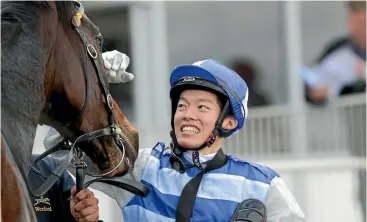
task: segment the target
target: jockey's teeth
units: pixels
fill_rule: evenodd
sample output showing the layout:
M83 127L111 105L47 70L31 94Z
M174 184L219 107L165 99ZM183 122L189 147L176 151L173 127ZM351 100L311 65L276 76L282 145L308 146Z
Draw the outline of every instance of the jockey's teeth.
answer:
M195 133L199 133L199 130L195 127L187 126L185 126L181 128L181 131L184 132L191 132L197 134Z

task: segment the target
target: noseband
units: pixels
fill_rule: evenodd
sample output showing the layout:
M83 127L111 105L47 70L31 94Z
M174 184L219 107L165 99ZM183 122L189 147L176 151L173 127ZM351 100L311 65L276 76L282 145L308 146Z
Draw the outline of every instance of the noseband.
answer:
M140 196L147 196L150 190L144 185L128 178L103 178L116 170L122 164L125 157L125 145L127 145L122 136L122 131L115 122L115 117L113 107L113 99L108 89L108 85L100 68L98 61L98 55L97 51L94 47L88 40L86 35L79 27L82 21L80 21L84 14L84 9L80 2L74 1L78 8L78 11L73 18L72 22L85 47L85 60L84 67L86 83L86 93L83 106L79 114L75 120L65 124L69 127L73 124L77 123L88 105L89 80L88 65L88 56L92 61L97 72L98 80L101 86L105 105L107 110L109 126L95 131L83 134L74 139L65 139L50 149L41 154L33 163L31 168L34 170L33 165L48 155L60 150L69 150L67 158L63 161L59 165L46 180L36 191L30 190L31 194L34 196L40 196L47 192L58 179L66 169L73 158L74 166L76 169L76 180L77 192L87 187L94 182L100 182L105 183L122 188ZM96 175L89 175L97 178L84 183L87 165L82 159L84 152L77 145L103 136L112 136L114 141L122 152L121 158L117 166L105 173Z

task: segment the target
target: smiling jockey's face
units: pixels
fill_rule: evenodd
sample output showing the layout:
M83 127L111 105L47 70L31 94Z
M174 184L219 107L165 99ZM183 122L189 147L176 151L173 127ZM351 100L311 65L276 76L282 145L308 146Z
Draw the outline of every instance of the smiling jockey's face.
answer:
M178 104L176 112L174 118L174 128L177 139L179 145L188 149L194 149L202 145L207 139L211 134L215 126L215 124L221 112L220 102L215 94L207 91L201 90L186 90L181 93Z

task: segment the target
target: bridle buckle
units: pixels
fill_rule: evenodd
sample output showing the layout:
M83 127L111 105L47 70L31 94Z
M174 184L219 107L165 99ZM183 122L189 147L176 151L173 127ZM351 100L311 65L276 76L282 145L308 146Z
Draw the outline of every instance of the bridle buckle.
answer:
M93 59L97 58L98 55L96 50L92 44L88 44L86 48L88 53Z

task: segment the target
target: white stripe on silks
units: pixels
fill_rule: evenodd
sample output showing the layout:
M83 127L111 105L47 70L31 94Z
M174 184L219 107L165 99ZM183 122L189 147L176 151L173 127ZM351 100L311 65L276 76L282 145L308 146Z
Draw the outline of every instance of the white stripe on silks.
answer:
M169 222L173 222L176 220L174 219L157 214L142 207L137 205L131 205L123 208L124 222ZM124 219L126 218L130 219L128 220Z
M243 114L245 119L247 118L248 114L248 102L249 92L247 87L246 91L245 98L242 102L242 104L244 109L245 110L241 109L242 113Z
M239 203L246 199L251 198L255 198L263 201L265 199L269 186L268 184L257 181L253 181L241 176L232 175L226 174L213 173L205 175L199 188L198 195L200 197L208 199L216 199L232 201Z
M213 199L233 201L239 203L246 199L251 197L264 200L268 190L269 186L268 184L257 181L250 180L241 176L216 173L209 173L204 175L203 179L199 188L197 197L208 199ZM180 196L183 188L191 178L186 173L182 174L173 169L163 168L159 169L160 164L158 159L152 155L148 161L149 166L143 176L143 180L149 183L162 193L171 195ZM172 181L176 181L173 184Z
M163 168L159 169L160 165L160 160L153 156L150 156L147 165L146 170L141 179L149 183L161 192L161 193L174 195L179 197L183 188L188 182L191 178L186 173L182 174L178 173L177 171L173 169ZM174 181L174 183L171 182Z

